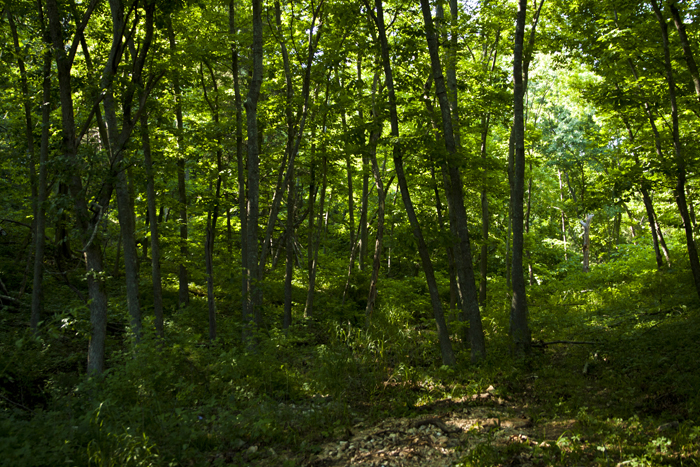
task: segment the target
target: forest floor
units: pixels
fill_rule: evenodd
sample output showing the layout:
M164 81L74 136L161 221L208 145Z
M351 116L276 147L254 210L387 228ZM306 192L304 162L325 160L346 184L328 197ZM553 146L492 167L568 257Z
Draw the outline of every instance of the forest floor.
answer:
M128 350L125 332L110 332L110 369L102 378L85 378L81 373L89 328L87 308L70 309L57 315L38 337L23 328L20 312L0 313L0 369L0 464L17 466L62 465L142 465L304 467L386 466L427 467L597 466L601 467L700 466L700 308L686 269L657 272L623 257L623 264L600 265L589 273L532 289L529 300L533 347L528 357L511 354L506 307L495 300L481 311L488 347L486 359L472 364L459 321L452 322L454 348L459 365L442 367L432 318L414 310L421 296L413 284L395 283L371 327L352 326L350 319L297 320L287 334L270 325L253 352L241 345L238 316L221 313L217 322L223 336L214 344L206 342L206 302L197 300L169 319L168 339L145 338L135 353ZM124 310L121 319L123 330L128 319Z
M306 464L311 467L367 465L392 467L425 466L439 467L452 465L462 459L466 451L472 450L478 444L491 442L503 445L514 443L530 444L541 438L554 442L575 420L552 421L535 428L523 407L495 396L490 391L465 398L441 400L419 409L420 414L414 418L399 417L385 419L369 426L359 423L347 432L345 437L324 444L321 453L311 458Z
M688 410L690 401L672 388L650 393L639 393L624 385L610 387L610 380L603 374L605 358L595 362L587 357L588 350L558 346L556 350L541 353L527 374L521 373L516 381L503 378L503 387L490 385L482 392L460 397L439 399L408 409L406 416L377 416L365 418L355 416L351 422L315 447L314 453L301 453L294 448L261 447L256 445L241 446L237 453L229 452L227 461L237 465L328 467L362 466L381 467L513 466L534 467L558 465L595 466L613 466L700 465L700 430ZM394 389L421 392L420 387ZM551 365L558 366L558 371L550 372Z

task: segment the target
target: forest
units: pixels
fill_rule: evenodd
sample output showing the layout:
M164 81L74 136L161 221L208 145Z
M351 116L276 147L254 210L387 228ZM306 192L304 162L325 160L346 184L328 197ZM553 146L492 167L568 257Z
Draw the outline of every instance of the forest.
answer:
M288 466L700 466L700 263L697 252L700 154L700 2L685 0L0 0L0 383L0 465L171 466L237 465Z

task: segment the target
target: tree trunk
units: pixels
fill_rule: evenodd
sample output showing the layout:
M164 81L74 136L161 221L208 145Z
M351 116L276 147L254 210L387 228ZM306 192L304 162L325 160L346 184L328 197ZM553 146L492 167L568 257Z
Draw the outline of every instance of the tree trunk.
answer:
M178 301L180 308L189 305L189 278L187 266L187 260L189 256L188 237L187 195L186 184L186 167L183 118L182 109L182 95L180 83L179 71L175 68L172 72L176 123L177 144L179 155L177 163L179 212L180 240L180 248L181 262L179 266L179 277ZM174 31L170 15L167 19L167 29L170 52L173 56L177 54L177 50Z
M369 174L370 168L368 152L372 150L371 148L362 148L362 189L361 208L359 224L360 231L359 240L359 269L363 272L367 254L368 234L368 227L367 223L368 217L369 185Z
M530 174L528 180L528 194L526 210L525 221L525 234L530 234L530 216L531 212L532 190L532 160L529 163L529 168ZM529 285L531 286L535 285L535 281L534 274L532 266L531 257L531 252L529 249L526 254L528 263L528 267Z
M216 235L216 230L219 213L219 207L220 193L222 181L221 176L223 169L221 162L221 150L217 150L217 169L218 175L216 183L216 190L215 194L213 212L207 215L207 224L205 242L205 264L207 276L207 294L209 325L209 339L213 342L216 338L216 307L214 289L214 277L213 268L214 246Z
M445 322L442 304L440 298L432 264L427 246L423 237L421 228L418 222L410 195L403 165L403 151L399 133L399 123L393 77L389 54L389 49L384 21L382 0L375 0L376 14L370 10L377 28L380 41L382 63L385 74L385 83L388 91L391 128L391 132L394 139L393 156L396 173L406 211L418 248L419 253L428 285L434 316L436 323L443 365L455 365L456 361L449 338L449 333Z
M316 174L315 145L314 143L311 150L312 157L310 165L310 174L309 195L307 209L308 216L307 245L307 276L309 284L312 282L312 271L314 264L314 234L315 214L316 182L315 178ZM307 290L307 304L305 305L304 316L308 316L308 294L309 290Z
M447 195L450 200L449 207L454 213L451 220L458 235L457 253L455 259L457 274L462 292L462 308L465 321L469 321L469 336L472 361L481 360L485 355L485 344L478 302L478 296L473 269L471 248L466 219L461 175L458 168L458 142L455 137L451 111L439 56L438 45L428 0L420 0L426 29L426 33L432 68L432 72L442 116L443 132L444 141L447 152L447 165L449 176L449 182L446 186Z
M488 249L489 243L489 206L487 192L487 155L486 146L490 121L490 116L482 117L481 146L481 157L484 171L482 183L481 199L482 217L482 242L480 258L480 275L479 302L484 306L487 298Z
M322 162L322 183L320 195L318 217L314 241L313 256L309 270L309 280L306 303L304 313L304 317L313 317L313 306L315 291L315 283L317 270L318 254L320 248L322 229L322 224L324 217L325 200L327 187L327 160L324 146ZM324 132L327 126L323 124Z
M523 266L523 211L525 155L524 107L523 103L524 95L523 51L527 4L527 0L519 0L515 37L513 65L514 83L514 119L513 136L515 149L514 153L512 203L513 252L512 269L512 277L513 291L510 321L510 331L516 351L520 353L529 353L531 348L531 336L528 323L528 311Z
M683 222L691 269L697 294L700 298L700 263L693 235L692 224L687 206L685 187L686 181L686 162L682 147L680 143L678 109L676 99L676 88L670 56L669 43L666 21L659 7L657 0L650 0L659 23L662 37L664 52L664 61L672 114L672 130L674 153L676 164L676 176L675 197Z
M107 302L104 279L102 251L96 234L102 217L106 213L114 188L111 181L118 177L117 170L122 167L123 152L134 125L130 112L133 98L137 89L142 88L141 77L153 35L155 5L146 5L145 30L138 54L134 57L130 82L126 84L122 98L123 108L121 131L118 124L112 87L114 75L122 55L120 51L124 50L123 33L126 22L122 4L116 1L110 4L113 36L111 48L100 83L103 90L103 101L110 128L114 129L109 142L110 172L102 184L97 201L88 206L82 182L78 149L81 135L77 135L73 107L71 77L72 64L79 41L73 40L70 48L66 48L62 36L63 24L56 0L46 0L52 43L56 57L63 135L63 150L66 163L66 172L70 173L69 185L74 204L75 218L82 236L87 267L88 287L90 298L91 324L92 330L88 353L88 372L103 372L106 328ZM79 27L75 30L76 38L80 35L97 3L93 1L87 8ZM142 105L148 94L148 87L140 96Z
M296 195L295 194L295 188L296 182L294 178L294 168L293 165L289 167L290 175L288 190L287 211L286 234L287 238L286 243L286 266L284 286L284 304L283 329L288 329L292 321L292 282L293 278L295 254L294 249L294 224Z
M148 127L148 119L147 114L143 113L140 120L141 132L141 138L144 155L144 162L147 179L147 196L150 236L151 250L151 262L152 284L156 333L161 337L164 335L163 318L162 278L161 274L158 223L156 204L155 184L149 132Z
M200 64L200 77L202 86L203 96L211 111L214 126L217 130L216 139L217 146L216 155L216 188L213 203L213 209L207 216L207 224L205 234L205 265L207 277L207 298L209 321L209 338L212 343L216 338L216 304L214 290L214 275L213 268L217 221L219 216L222 179L224 171L222 160L222 136L220 130L219 105L219 94L217 80L213 69L205 59L203 64L208 70L212 84L213 94L211 98L207 88L202 64Z
M259 207L259 178L260 174L259 161L259 148L257 112L257 107L263 76L263 41L262 0L252 0L253 8L253 34L252 57L253 66L249 90L245 103L247 122L248 148L247 168L248 180L247 217L247 234L246 295L248 302L246 307L246 319L252 318L258 328L262 323L261 306L262 297L260 265L258 263L258 229Z
M656 227L655 215L653 205L648 189L642 181L642 186L639 188L642 194L645 207L652 236L657 265L657 269L661 270L663 266L663 260L659 243L659 239Z
M44 205L47 199L47 167L49 151L50 123L51 106L47 103L51 102L51 68L52 62L51 51L48 47L44 54L44 60L42 74L43 99L42 112L42 129L40 146L39 175L37 191L37 210L35 220L34 251L34 268L30 325L32 330L36 331L43 312L43 285L45 241L46 210Z
M123 249L125 270L126 290L127 306L131 319L131 327L138 343L140 339L141 333L141 313L139 299L138 254L136 246L134 213L128 191L126 169L122 168L117 174L116 194L118 209L118 216Z
M85 242L85 250L88 288L90 300L90 311L91 333L88 351L88 372L102 373L104 366L104 355L106 331L107 299L103 274L102 253L98 239L90 236L96 230L105 206L100 206L98 214L91 216L84 196L77 151L76 129L73 110L70 56L66 54L66 50L62 35L62 23L56 0L47 0L46 5L51 37L56 60L61 106L62 134L62 149L70 174L70 189L74 204L75 215Z
M369 327L374 309L375 309L378 289L378 283L383 243L384 226L385 216L385 190L376 156L377 145L381 134L381 130L382 126L379 120L379 113L375 101L377 93L377 87L379 79L379 74L375 72L372 89L372 96L373 100L372 117L374 121L373 129L370 136L369 151L368 158L371 163L372 171L377 189L378 200L377 229L368 298L365 314L366 320L366 327ZM363 204L366 199L363 192ZM364 193L364 181L363 183L363 191ZM366 229L366 223L364 225Z
M36 305L34 303L34 291L33 296L32 311L30 317L30 327L36 333L39 320L42 313L41 304L42 292L41 285L43 278L43 264L45 217L39 190L36 172L36 167L32 112L26 70L19 43L19 39L15 22L9 7L7 13L17 64L20 72L20 89L22 96L25 120L25 131L27 150L27 163L31 187L33 216L32 230L34 249L34 286L38 285L38 293ZM28 275L25 274L19 296L21 297L24 291ZM28 273L32 258L30 250L26 267ZM50 100L45 100L44 107L48 107ZM44 200L46 188L44 187ZM46 181L44 177L44 186Z
M241 316L243 323L248 323L249 317L247 292L248 282L247 276L248 258L246 200L246 164L243 153L243 125L242 116L243 110L239 79L238 50L237 42L234 38L231 42L232 69L234 90L235 119L236 117L235 130L238 194L239 212L239 218L241 225L240 237L241 241ZM235 5L234 0L229 1L229 32L233 37L236 33L235 16Z
M655 214L654 212L655 220L654 224L657 234L659 241L660 246L665 258L668 267L671 268L671 263L670 254L668 249L661 229Z
M322 32L323 21L321 21L316 32L315 25L324 3L320 3L314 11L311 25L308 31L308 40L307 47L308 53L302 87L302 95L303 103L297 114L298 126L290 134L288 157L287 167L293 167L303 136L310 105L311 75L313 61ZM260 272L261 278L264 273L264 269L274 228L276 222L284 188L290 183L291 177L290 171L288 169L283 182L279 185L281 190L276 190L270 211L260 258ZM291 89L291 80L288 80L288 94ZM291 145L291 135L297 137ZM281 168L285 168L283 163Z
M684 56L686 62L692 78L697 97L700 99L700 76L698 69L685 28L685 26L678 10L675 4L675 0L670 0L668 3L675 25L679 34L680 41Z

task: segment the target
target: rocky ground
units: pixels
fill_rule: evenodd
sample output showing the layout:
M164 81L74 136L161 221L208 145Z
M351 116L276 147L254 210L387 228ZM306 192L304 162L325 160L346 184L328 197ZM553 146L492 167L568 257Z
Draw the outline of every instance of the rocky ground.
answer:
M421 466L447 467L461 459L468 450L482 442L503 443L532 443L541 436L534 431L531 422L520 409L499 398L492 396L491 391L465 399L440 401L423 408L421 415L415 418L389 418L369 427L359 422L344 438L332 441L323 446L321 452L307 461L305 465L309 467L374 466L398 467ZM556 434L554 428L550 426L550 435Z

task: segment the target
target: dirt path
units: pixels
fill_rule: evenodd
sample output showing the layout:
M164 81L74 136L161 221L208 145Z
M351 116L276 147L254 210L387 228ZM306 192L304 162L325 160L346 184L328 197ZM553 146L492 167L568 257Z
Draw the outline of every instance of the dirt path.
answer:
M344 437L324 444L320 453L302 464L309 467L379 466L394 467L426 466L435 467L449 466L458 461L471 449L478 444L487 442L500 445L512 443L538 443L542 440L556 440L558 436L572 425L573 421L550 422L546 425L534 428L522 409L487 392L464 399L439 401L423 408L421 415L415 418L389 418L370 426L360 423L354 426ZM529 458L517 459L517 465L529 465Z

